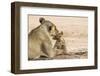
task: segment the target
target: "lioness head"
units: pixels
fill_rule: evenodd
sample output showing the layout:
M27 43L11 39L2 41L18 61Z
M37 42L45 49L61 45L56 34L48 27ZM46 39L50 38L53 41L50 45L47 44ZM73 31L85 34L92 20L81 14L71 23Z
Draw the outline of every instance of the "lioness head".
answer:
M57 27L56 29L55 23L54 25L51 21L47 20L43 19L45 18L40 18L39 20L42 25L46 26L48 33L49 31L50 36L55 36L58 32Z

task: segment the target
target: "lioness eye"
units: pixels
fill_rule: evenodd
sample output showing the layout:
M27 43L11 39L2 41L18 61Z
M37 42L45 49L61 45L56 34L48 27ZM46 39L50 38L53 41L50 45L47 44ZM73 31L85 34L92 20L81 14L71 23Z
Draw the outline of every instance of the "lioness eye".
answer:
M50 25L49 30L50 31L52 29Z

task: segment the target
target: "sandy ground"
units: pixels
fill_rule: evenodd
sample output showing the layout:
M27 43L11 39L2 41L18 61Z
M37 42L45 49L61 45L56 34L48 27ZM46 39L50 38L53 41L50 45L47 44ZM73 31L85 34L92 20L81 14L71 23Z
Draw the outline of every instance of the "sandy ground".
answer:
M64 54L56 56L55 57L54 59L80 59L87 58L88 56L88 18L86 17L66 17L50 16L39 16L29 15L29 27L28 32L29 32L40 24L39 21L38 21L40 17L44 17L45 19L49 20L54 23L59 31L63 31L64 34L63 37L65 39L66 45L67 51L66 49L67 53L65 56ZM41 58L41 59L45 59L44 58ZM45 58L46 59L47 59L49 58Z

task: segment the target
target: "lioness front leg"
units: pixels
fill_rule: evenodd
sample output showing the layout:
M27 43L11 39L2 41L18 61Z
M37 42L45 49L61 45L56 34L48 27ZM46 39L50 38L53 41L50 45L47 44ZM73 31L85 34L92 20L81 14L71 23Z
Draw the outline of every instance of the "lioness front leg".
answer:
M43 42L43 51L48 57L49 58L51 59L54 58L55 54L55 52L52 47L52 44L51 46L49 42L49 45L46 41L44 44Z

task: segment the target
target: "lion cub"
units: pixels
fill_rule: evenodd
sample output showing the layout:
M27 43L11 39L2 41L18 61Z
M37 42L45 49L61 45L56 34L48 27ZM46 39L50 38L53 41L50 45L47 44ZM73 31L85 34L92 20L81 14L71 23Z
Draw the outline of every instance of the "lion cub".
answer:
M63 36L63 32L61 30L61 32L57 34L57 35L52 38L55 40L56 40L54 47L54 48L56 52L56 57L58 55L67 54L66 50L67 52L66 47L66 46L64 38L61 36Z

